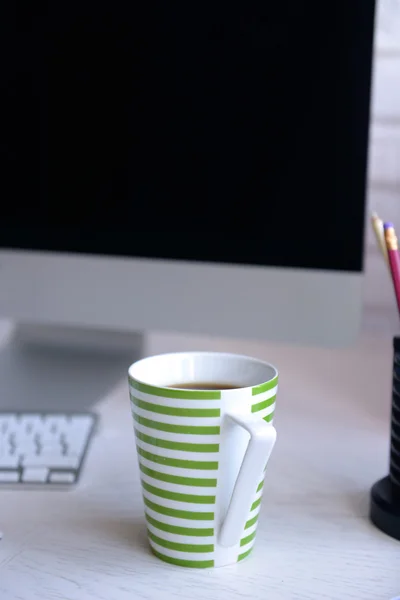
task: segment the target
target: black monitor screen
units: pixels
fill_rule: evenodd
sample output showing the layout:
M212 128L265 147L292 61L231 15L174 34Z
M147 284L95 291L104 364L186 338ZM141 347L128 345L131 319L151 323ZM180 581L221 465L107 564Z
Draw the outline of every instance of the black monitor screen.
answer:
M113 255L152 257L352 271L361 271L374 6L373 0L227 2L198 2L155 0L144 2L107 2L88 0L57 2L5 1L0 9L0 42L2 49L0 80L2 99L0 148L2 172L0 239L1 247Z

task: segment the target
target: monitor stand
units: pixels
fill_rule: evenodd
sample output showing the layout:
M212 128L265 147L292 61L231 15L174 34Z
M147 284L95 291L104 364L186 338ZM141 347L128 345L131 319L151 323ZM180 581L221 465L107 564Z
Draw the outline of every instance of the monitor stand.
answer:
M27 411L45 410L65 411L83 411L91 409L95 404L103 399L118 385L126 379L128 366L144 354L144 336L140 334L53 326L24 325L13 326L4 337L0 347L0 410Z

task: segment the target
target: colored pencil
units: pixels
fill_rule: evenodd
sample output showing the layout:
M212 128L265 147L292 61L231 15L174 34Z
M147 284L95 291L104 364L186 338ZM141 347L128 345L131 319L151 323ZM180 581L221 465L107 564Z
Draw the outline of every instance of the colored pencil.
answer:
M393 224L391 223L384 223L384 229L385 239L392 278L399 314L400 317L400 258L398 248L398 241Z
M388 252L385 239L384 228L383 222L374 211L371 215L371 222L375 235L378 246L381 252L387 266L390 270L389 260L388 257Z

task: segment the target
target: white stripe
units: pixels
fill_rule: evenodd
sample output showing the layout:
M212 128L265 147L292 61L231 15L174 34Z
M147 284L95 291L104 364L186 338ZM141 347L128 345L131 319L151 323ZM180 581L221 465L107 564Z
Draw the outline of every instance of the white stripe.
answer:
M259 514L261 506L260 504L258 507L257 507L252 511L250 511L247 519L246 522L250 520L255 517L255 516Z
M248 544L239 547L239 550L238 554L240 555L246 552L252 548L255 542L256 538L255 536Z
M168 466L156 463L138 455L139 462L144 466L150 469L163 473L171 475L175 475L181 477L199 478L212 479L217 479L217 470L204 470L190 469Z
M202 544L202 545L215 543L215 537L213 536L202 537L188 536L183 535L175 534L161 530L155 527L149 523L147 523L148 529L155 535L167 541L185 544Z
M242 537L241 539L245 538L252 534L257 528L257 522L258 524L257 520L256 523L252 525L252 526L247 529L245 529L242 535Z
M131 402L132 412L134 412L138 415L145 418L154 420L162 423L166 423L174 425L203 426L221 426L221 417L185 417L160 414L142 409L132 403ZM179 436L182 434L177 434L175 435Z
M147 452L166 458L170 458L182 460L187 460L202 461L209 462L218 461L219 457L219 453L205 452L195 452L181 451L162 448L147 443L140 440L136 436L136 442L138 446ZM216 471L210 471L212 473Z
M159 521L173 526L194 528L205 529L214 528L214 521L209 520L199 521L187 519L183 519L169 516L161 514L157 512L146 506L145 507L145 512L151 517Z
M278 386L275 386L275 387L263 393L252 396L252 405L257 404L271 398L277 394Z
M144 496L150 501L164 507L172 509L201 513L202 512L214 512L216 504L198 504L183 502L176 501L163 498L153 494L143 489L142 491ZM195 522L197 526L203 521L193 520L194 524Z
M160 546L154 542L150 538L149 540L150 544L156 551L169 557L178 559L194 561L205 561L214 559L214 553L199 553L185 552L177 551Z
M155 413L151 411L144 410L131 403L132 412L144 418L173 425L204 426L221 426L221 417L178 417L170 415L166 415ZM269 406L262 410L251 414L260 418L263 418L274 412L276 407L276 401L273 405ZM175 438L178 442L180 439L182 434L172 434L180 437ZM195 438L200 438L201 436L194 435ZM208 438L212 438L213 436L209 434Z
M264 489L264 485L257 493L253 502L258 500L258 499L262 497Z
M189 494L201 495L210 496L208 495L216 496L217 487L198 487L188 486L166 482L153 478L141 472L141 480L145 482L150 485L157 487L164 490L178 493Z
M168 441L187 443L208 444L218 444L220 441L220 435L201 435L183 434L179 434L161 431L156 429L144 426L139 423L135 420L134 425L137 430L147 435L160 439Z
M221 408L222 400L197 400L173 398L165 398L158 396L154 396L140 391L130 387L130 394L134 397L150 403L165 406L176 408L205 408L203 409Z
M252 413L253 416L258 417L263 419L265 417L273 413L274 413L276 404L275 402L274 404L261 411L258 411L254 413Z

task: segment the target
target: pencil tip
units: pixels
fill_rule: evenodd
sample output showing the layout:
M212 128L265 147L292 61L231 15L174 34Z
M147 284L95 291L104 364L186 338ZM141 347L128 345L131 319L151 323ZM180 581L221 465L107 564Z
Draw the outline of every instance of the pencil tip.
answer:
M393 223L389 222L385 222L384 225L384 229L393 228L394 228L394 227Z

